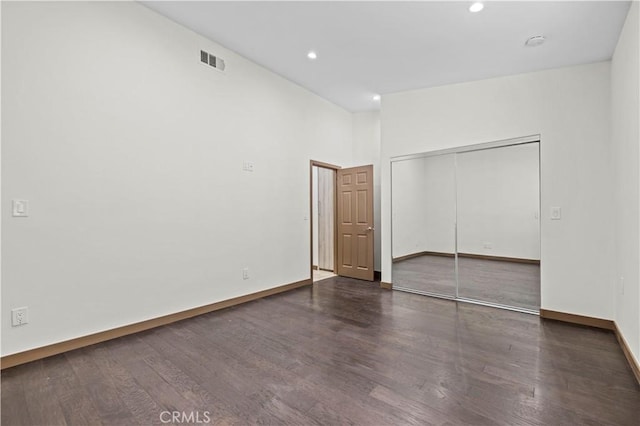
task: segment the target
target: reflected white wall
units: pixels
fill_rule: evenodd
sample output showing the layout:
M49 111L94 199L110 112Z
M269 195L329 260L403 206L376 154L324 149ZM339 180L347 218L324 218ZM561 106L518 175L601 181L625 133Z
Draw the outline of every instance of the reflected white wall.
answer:
M457 202L458 252L462 253L536 260L540 260L539 185L539 143L525 144L457 154Z
M424 211L425 221L425 227L423 231L425 242L424 251L453 254L455 250L455 216L456 212L455 199L455 157L452 153L442 156L424 157L424 177L423 184L425 195Z
M423 231L426 227L425 214L425 193L422 189L424 178L424 158L418 158L394 163L392 169L393 203L392 207L393 227L393 257L396 258L424 251L425 235Z

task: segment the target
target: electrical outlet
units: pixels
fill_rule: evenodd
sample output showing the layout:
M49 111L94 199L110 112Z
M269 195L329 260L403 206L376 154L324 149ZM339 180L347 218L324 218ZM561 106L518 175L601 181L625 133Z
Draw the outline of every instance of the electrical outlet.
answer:
M253 172L254 170L254 163L249 161L244 161L243 164L243 170L249 172Z
M22 308L18 308L12 309L12 326L16 327L17 326L24 325L28 323L28 308L26 307L20 307Z
M244 268L242 272L243 274L243 280L248 280L249 278L249 268Z
M492 243L490 242L485 242L483 245L484 248L487 249L492 249Z
M550 216L551 220L560 220L562 216L561 208L559 207L551 207Z

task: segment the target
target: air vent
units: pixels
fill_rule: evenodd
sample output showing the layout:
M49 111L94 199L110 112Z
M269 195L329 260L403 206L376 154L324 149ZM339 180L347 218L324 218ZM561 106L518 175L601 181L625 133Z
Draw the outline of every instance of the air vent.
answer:
M209 53L205 51L201 50L200 53L200 58L201 62L223 72L225 68L225 62L224 60Z

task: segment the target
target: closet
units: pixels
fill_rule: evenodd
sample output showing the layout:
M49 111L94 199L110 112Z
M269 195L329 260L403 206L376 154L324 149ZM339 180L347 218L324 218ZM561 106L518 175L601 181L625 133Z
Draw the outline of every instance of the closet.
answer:
M422 153L393 158L391 162L391 171L393 288L397 290L478 303L528 312L538 312L540 305L540 207L539 138L527 138L439 151Z

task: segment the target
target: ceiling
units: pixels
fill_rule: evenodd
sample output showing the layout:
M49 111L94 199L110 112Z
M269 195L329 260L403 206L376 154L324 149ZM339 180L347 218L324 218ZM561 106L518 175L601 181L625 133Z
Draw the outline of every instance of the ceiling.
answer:
M388 93L606 60L611 57L631 2L601 1L485 2L485 9L478 13L468 12L471 2L459 1L424 2L376 1L369 2L249 1L144 1L146 6L335 103L350 111L365 111L379 108L379 101L373 101L373 95ZM544 35L547 41L539 47L525 47L525 40L534 35ZM318 53L317 60L309 60L306 55L311 49Z

